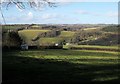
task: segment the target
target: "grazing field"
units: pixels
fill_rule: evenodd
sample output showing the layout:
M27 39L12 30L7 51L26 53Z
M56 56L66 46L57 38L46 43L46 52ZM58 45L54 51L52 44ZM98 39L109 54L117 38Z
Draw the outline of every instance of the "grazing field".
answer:
M119 78L120 74L118 74L120 70L118 68L119 63L117 62L120 60L119 57L118 52L105 51L87 50L78 50L62 49L54 50L47 49L49 50L38 50L18 51L13 51L3 52L3 84L6 83L17 83L15 84L21 83L19 84L27 83L31 84L36 83L57 83L64 83L98 83L113 84L117 84L118 81L119 83Z
M89 31L97 31L103 28L99 27L95 27L97 28L86 28L82 30Z
M40 38L39 43L40 44L47 44L51 43L49 44L53 43L51 44L57 43L59 43L64 40L61 38L54 37L52 38L45 37L47 38Z
M71 46L76 47L80 48L78 47L83 48L94 48L107 49L118 49L118 46L104 46L92 45L71 45Z
M74 36L75 32L67 31L62 31L60 35L57 37L58 36L54 37L42 37L37 41L35 42L39 44L47 44L45 45L50 44L59 43L63 41L65 39L69 39L69 38ZM19 34L22 39L25 40L26 43L30 44L34 44L36 43L32 41L32 39L36 37L39 33L49 32L51 30L42 30L32 29L29 29L25 30L19 31Z
M26 36L26 38L29 37L27 38L32 38L39 34L40 33L47 32L51 30L39 30L35 29L37 30L33 29L28 29L30 30L25 30L19 31L19 34L22 35Z
M28 30L23 30L18 32L21 38L25 40L27 43L31 43L31 40L35 37L40 33L42 33L50 31L51 30L39 30L35 29L37 30L33 29L26 29Z
M119 47L117 46L105 46L91 45L69 45L67 46L68 45L64 46L67 48L74 49L82 49L91 50L95 50L108 51L120 51Z
M75 32L69 31L62 31L59 37L69 38L74 36Z

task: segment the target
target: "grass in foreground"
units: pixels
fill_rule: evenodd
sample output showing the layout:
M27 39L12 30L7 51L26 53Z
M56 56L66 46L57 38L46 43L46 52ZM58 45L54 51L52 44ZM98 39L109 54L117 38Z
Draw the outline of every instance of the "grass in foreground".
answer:
M115 82L119 81L118 76L119 76L118 71L119 73L118 64L118 53L116 52L106 52L102 51L84 50L31 50L27 51L17 51L3 52L3 84L6 83L21 83L21 84L25 83L25 82L30 84L37 83L47 83L54 82L77 83L95 83L93 82L102 83L100 82L109 83L117 83Z

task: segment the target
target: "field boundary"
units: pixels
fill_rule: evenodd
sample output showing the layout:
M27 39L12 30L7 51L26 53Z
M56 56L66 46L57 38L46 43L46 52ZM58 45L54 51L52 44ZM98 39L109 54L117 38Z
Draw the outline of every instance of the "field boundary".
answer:
M111 51L120 52L120 50L118 49L110 49L98 48L86 48L74 47L70 47L70 49L74 49L81 50L94 50L107 51Z

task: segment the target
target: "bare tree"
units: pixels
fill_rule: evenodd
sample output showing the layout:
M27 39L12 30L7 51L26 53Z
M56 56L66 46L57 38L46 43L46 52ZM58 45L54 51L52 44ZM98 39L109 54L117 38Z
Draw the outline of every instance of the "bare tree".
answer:
M3 12L2 11L2 7L5 7L7 10L9 6L10 7L12 5L16 6L17 8L22 10L26 8L28 5L31 9L32 8L38 9L46 6L51 7L56 7L55 3L50 1L51 0L0 0L0 9L1 15L5 24L6 24Z

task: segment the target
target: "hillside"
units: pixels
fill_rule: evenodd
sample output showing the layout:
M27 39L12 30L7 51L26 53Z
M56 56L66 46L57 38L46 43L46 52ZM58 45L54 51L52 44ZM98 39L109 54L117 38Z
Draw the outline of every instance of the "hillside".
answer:
M29 45L54 45L56 43L60 43L64 41L64 40L68 40L74 36L75 32L67 31L61 31L60 35L56 36L58 35L52 36L51 37L46 34L51 32L53 31L51 30L47 30L43 29L45 30L35 29L25 29L27 30L22 30L18 32L23 41ZM43 35L41 34L45 34L44 36L40 36L40 34ZM38 39L34 40L32 39L36 38L38 37Z
M78 43L80 44L95 45L108 45L106 46L114 45L118 45L118 42L119 38L118 38L120 35L118 33L118 28L120 27L116 26L107 26L109 27L97 28L96 29L94 28L90 29L92 28L83 29L85 30L79 32L80 36L79 34L81 41Z
M112 46L116 46L118 45L119 35L117 31L119 28L119 26L114 25L104 26L91 25L87 27L82 25L83 28L79 28L82 26L76 25L78 26L73 25L64 25L66 26L60 25L54 25L54 28L52 29L53 26L49 27L51 26L46 25L47 28L45 28L45 25L32 25L27 26L27 28L22 26L26 26L26 25L22 25L18 28L14 28L20 25L16 25L11 28L12 27L10 24L10 27L8 28L2 27L6 29L5 32L3 28L3 35L4 39L5 39L8 38L7 33L16 31L15 32L17 33L17 31L19 35L22 40L22 43L25 43L31 46L33 45L37 46L44 45L50 46L51 45L55 45L57 43L61 45L68 43L72 44L85 45L97 45ZM73 30L69 30L69 27L73 27ZM74 26L75 26L75 29L77 30L74 30ZM6 43L7 43L8 46L8 42L3 42ZM61 26L61 30L60 28ZM5 43L4 45L6 45Z

